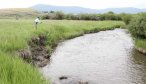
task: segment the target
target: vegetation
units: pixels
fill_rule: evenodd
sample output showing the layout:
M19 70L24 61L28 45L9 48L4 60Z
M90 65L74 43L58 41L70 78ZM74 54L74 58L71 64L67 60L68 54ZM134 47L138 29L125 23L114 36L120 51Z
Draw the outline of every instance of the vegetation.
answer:
M140 14L132 20L130 24L129 25L129 30L131 31L132 35L134 35L136 37L142 38L146 38L146 13L142 13Z
M48 21L43 21L43 23L41 24L39 24L37 31L34 26L33 20L0 20L0 51L1 49L0 54L0 83L3 84L45 84L45 82L43 79L42 75L40 75L39 71L35 68L19 58L16 53L17 53L18 50L25 49L28 47L28 42L31 38L31 37L40 35L41 34L46 35L48 39L47 44L47 46L50 52L48 53L51 53L53 49L54 45L56 45L59 41L71 38L82 35L85 33L96 32L103 30L107 30L117 28L123 25L124 25L124 23L120 21L70 21L66 20L58 21L54 20Z
M117 20L121 21L122 20L127 24L128 24L133 16L133 14L125 14L127 13L115 14L115 13L110 11L106 13L102 14L86 14L88 13L82 14L67 14L60 11L52 11L48 12L48 11L41 12L34 10L30 8L12 8L14 9L10 8L12 9L0 9L0 19L18 19L16 20L21 19L28 19L32 18L31 19L36 17L40 17L44 20L48 19L51 20L87 20L100 21L109 20L113 20L117 21Z
M123 21L124 21L127 26L130 22L133 16L132 14L127 14L123 13L121 14L120 15L120 16L122 20Z
M98 21L107 20L122 20L122 19L119 14L114 14L113 12L109 12L104 14L66 14L60 11L54 12L56 11L50 11L50 12L42 16L42 19L52 19L57 20L55 19L59 20L57 19L62 20L62 19L73 20L94 20Z
M21 18L25 19L23 18L28 19L33 18L39 16L43 15L42 14L42 13L32 9L28 8L10 8L8 9L0 9L0 19L23 19Z
M128 26L131 33L135 39L135 43L136 47L137 47L141 48L146 49L146 13L141 13L136 16L134 17L136 18L133 18Z
M145 50L146 50L146 39L135 38L135 45L137 48L141 48Z
M24 61L17 57L13 57L13 55L11 54L6 53L1 51L0 54L0 83L3 84L45 84L47 83L43 78L42 76L37 69L30 65L25 63Z

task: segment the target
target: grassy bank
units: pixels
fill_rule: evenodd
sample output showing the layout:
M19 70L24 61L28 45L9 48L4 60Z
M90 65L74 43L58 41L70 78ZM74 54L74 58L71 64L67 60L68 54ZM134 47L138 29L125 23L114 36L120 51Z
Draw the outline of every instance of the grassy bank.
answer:
M53 50L53 47L59 42L63 40L71 38L82 35L86 33L97 32L103 30L107 30L117 28L124 25L124 23L119 21L66 21L68 20L58 21L54 20L48 21L43 21L43 23L39 25L37 30L35 29L34 24L32 20L0 20L0 65L0 72L1 72L0 76L0 80L1 84L42 84L42 82L44 82L41 75L38 71L37 69L26 63L24 61L17 57L15 57L16 55L16 51L19 51L17 50L28 48L28 42L32 37L44 34L47 38L48 39L46 43L50 54Z
M5 54L4 52L0 52L0 84L46 84L45 81L42 76L36 68L31 65L24 63L24 61L19 58L15 57L15 58L11 56L13 55L9 54Z
M129 30L133 37L135 42L135 48L139 51L145 54L146 54L146 23L145 25L146 21L146 13L141 13L137 14L134 18L132 18L129 24L128 25Z
M146 50L146 39L137 39L139 38L135 39L135 46L138 47L142 48Z

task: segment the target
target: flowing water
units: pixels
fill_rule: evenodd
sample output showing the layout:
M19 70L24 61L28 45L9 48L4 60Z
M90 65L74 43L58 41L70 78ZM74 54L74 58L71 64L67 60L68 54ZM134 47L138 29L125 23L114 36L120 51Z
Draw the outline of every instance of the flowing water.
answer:
M50 78L53 84L146 84L146 56L143 55L134 49L134 47L132 39L127 31L128 30L120 29L114 29L116 30L102 31L97 33L91 34L87 34L83 36L70 40L60 43L53 54L52 53L51 61L47 66L42 69L42 71L46 78Z

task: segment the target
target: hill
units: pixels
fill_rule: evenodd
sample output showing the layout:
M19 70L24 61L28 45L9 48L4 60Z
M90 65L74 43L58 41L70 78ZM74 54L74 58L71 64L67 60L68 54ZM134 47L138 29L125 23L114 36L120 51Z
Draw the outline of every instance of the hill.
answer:
M130 7L126 7L124 8L110 8L99 10L100 13L105 13L111 11L113 11L115 13L129 13L134 14L142 12L146 12L146 9L141 9Z
M123 8L114 8L100 9L101 10L86 8L74 6L59 6L47 5L43 4L39 4L34 6L33 6L30 8L40 11L62 11L66 13L105 13L111 11L113 11L115 13L129 13L134 14L142 12L146 12L146 9L141 9L129 7Z
M96 9L92 9L80 7L74 6L59 6L47 5L43 4L40 4L33 6L30 8L40 11L53 11L51 10L56 11L62 11L66 13L95 13L98 11Z
M8 9L0 9L0 19L14 18L31 18L39 16L41 13L42 12L39 12L33 9L29 8L10 8Z

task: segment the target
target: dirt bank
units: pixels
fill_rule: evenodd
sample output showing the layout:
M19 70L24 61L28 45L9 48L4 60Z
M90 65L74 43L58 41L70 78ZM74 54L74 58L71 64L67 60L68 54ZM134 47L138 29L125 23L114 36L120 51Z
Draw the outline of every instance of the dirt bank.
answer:
M49 51L47 47L47 42L46 44L47 40L47 37L44 35L40 35L37 37L32 37L30 41L28 43L29 48L28 49L24 49L19 51L19 56L20 56L26 61L29 63L30 63L36 66L41 67L45 66L49 61L50 56Z
M146 55L146 50L142 48L136 47L134 48L139 51L141 53L145 55Z

